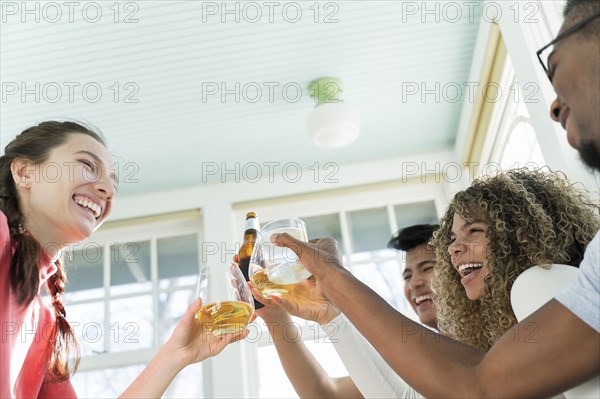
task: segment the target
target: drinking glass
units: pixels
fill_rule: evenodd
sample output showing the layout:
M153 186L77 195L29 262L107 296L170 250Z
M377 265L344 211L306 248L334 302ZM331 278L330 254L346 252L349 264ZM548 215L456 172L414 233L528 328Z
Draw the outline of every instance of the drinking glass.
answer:
M245 329L254 311L254 301L241 271L235 262L231 264L208 266L201 271L197 288L197 296L202 298L203 305L197 314L198 319L207 326L213 335L217 336L228 333L237 333Z
M285 247L280 247L270 241L271 235L277 233L287 233L299 240L304 242L308 241L305 223L299 219L282 219L273 221L265 225L261 231L261 247L268 279L273 283L279 285L287 285L299 283L309 278L311 274L299 261L297 256L292 249Z
M262 296L267 296L272 293L284 294L288 294L292 292L296 285L294 284L276 284L270 281L268 277L266 263L260 241L262 237L262 235L256 240L249 263L249 272L250 280L255 288L257 289Z

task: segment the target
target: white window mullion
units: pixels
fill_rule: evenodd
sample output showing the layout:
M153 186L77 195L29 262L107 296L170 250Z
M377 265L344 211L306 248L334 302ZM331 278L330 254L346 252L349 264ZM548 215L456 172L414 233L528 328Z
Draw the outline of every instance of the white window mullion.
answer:
M340 227L342 239L343 247L345 248L344 255L350 260L351 255L353 252L353 248L351 234L348 223L347 214L344 210L339 212L340 223Z
M388 218L390 229L390 236L394 234L398 229L397 219L395 213L394 205L390 203L386 206L387 210Z
M105 316L104 321L104 349L106 353L110 353L110 296L111 274L111 243L110 242L103 244L103 250L104 254L103 259L103 283L105 295L104 296L104 312Z
M159 306L158 265L157 242L156 237L152 237L150 241L150 273L152 285L152 293L153 315L153 347L157 347L160 346L159 321L159 316L158 312Z

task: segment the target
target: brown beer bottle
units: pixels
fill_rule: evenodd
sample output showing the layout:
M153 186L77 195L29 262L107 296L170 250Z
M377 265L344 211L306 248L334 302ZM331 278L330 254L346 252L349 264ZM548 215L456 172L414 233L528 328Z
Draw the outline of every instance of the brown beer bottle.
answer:
M248 212L246 216L246 228L244 234L244 239L242 244L238 253L238 258L239 266L246 280L249 281L249 265L255 243L258 238L258 236L260 229L258 218L255 212ZM258 309L264 306L263 304L255 300L255 308Z

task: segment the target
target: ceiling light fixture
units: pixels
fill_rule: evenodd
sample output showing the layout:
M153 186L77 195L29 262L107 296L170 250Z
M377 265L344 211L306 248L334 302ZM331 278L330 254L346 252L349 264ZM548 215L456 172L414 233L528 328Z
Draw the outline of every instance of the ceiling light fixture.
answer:
M342 101L340 97L343 90L342 82L339 79L331 77L324 77L312 81L309 85L309 92L311 97L315 100L316 104L315 108L308 115L306 122L307 128L310 133L313 143L320 148L326 148L330 149L339 148L349 145L357 139L360 133L360 114L356 107Z

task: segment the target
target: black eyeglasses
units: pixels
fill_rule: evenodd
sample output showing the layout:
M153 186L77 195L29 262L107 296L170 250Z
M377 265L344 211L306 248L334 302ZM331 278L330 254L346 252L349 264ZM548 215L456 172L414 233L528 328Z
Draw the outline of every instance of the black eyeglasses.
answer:
M542 66L550 81L552 81L552 74L548 68L547 63L549 56L542 57L542 53L549 48L554 45L561 40L570 35L578 31L584 27L588 23L595 18L600 16L600 12L599 12L579 22L560 34L553 40L549 43L537 51L537 56ZM542 61L545 57L546 62Z

